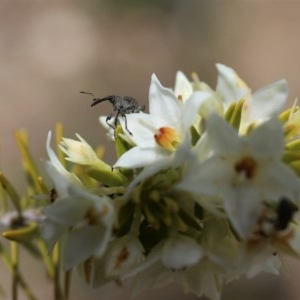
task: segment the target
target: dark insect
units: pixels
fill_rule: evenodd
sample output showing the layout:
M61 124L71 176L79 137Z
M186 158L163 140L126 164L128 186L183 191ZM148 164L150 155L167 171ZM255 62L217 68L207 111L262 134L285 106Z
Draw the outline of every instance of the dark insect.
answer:
M298 207L291 201L286 198L283 197L280 201L277 208L277 218L275 224L275 228L278 230L285 230L288 226L289 224L292 220L295 213L296 212L298 211Z
M113 128L115 130L116 127L119 121L120 116L124 118L125 122L125 128L128 132L131 136L132 135L127 126L127 121L126 114L134 113L138 113L145 110L145 106L143 105L139 105L135 99L133 97L125 96L110 95L103 98L94 98L91 106L94 106L100 103L105 101L109 101L113 106L114 112L108 115L106 119L106 123L107 123L109 127ZM115 115L115 119L113 125L108 121ZM81 93L82 93L94 96L94 94L89 92L85 92L81 91Z
M50 201L51 203L56 202L54 201L58 198L58 194L55 188L52 188L50 191Z

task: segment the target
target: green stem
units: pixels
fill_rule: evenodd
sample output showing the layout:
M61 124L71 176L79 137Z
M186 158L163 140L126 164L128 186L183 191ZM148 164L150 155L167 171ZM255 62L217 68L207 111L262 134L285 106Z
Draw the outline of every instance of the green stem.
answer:
M44 241L38 239L36 243L41 255L46 268L47 274L52 281L54 278L55 270L52 258L49 254L48 249Z
M18 298L18 275L17 277L18 271L18 246L16 242L12 242L10 243L11 247L11 256L13 271L12 276L13 274L12 289L12 296L13 300L17 300Z
M40 194L44 192L38 180L39 176L39 172L34 160L29 150L28 143L28 136L26 131L24 130L19 130L15 132L15 138L19 149L21 154L23 166L24 170L28 173L34 186L36 192Z
M27 297L30 300L37 300L37 299L32 292L21 273L20 274L18 269L15 270L15 275L18 280L18 282L24 293ZM5 250L4 249L0 243L0 255L3 261L9 270L10 272L14 272L14 268L12 260Z
M135 210L134 217L131 227L131 232L136 235L140 234L139 233L139 229L142 215L142 211L140 205L137 205Z
M21 220L22 217L20 201L20 198L16 191L12 185L2 172L0 172L0 184L1 184L3 188L9 196L18 214L18 216Z
M64 291L65 299L69 299L70 291L71 280L72 270L68 270L65 274L64 289Z
M63 152L60 148L59 145L62 141L63 137L63 127L62 123L58 122L55 126L55 136L56 152L59 159L59 160L64 167L66 167L66 163L65 156Z
M57 300L62 300L64 299L62 291L60 284L60 244L58 243L54 246L53 253L54 272L54 299Z

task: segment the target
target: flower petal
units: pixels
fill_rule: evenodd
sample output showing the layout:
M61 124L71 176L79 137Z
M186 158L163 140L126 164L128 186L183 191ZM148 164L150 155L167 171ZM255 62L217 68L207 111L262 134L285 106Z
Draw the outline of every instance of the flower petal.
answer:
M198 116L200 109L203 103L207 101L211 96L212 95L207 92L196 91L192 95L184 104L181 120L183 124L183 130L187 130L192 126L195 121L197 116Z
M157 146L157 152L152 149L142 149L139 147L134 147L128 151L123 154L117 161L113 167L115 168L119 167L130 168L139 168L150 164L166 156L163 155L163 150L160 150Z
M102 247L107 247L107 239L104 244L103 238L106 233L106 228L102 226L86 226L79 229L72 231L69 235L65 245L64 254L64 261L63 259L64 270L68 270L82 262L96 253L99 247L99 244L102 244Z
M63 233L65 229L65 226L60 224L55 223L48 219L45 219L40 227L41 234L42 238L46 241L48 248L49 252L51 252L55 244L59 239Z
M287 84L285 80L279 80L257 91L253 94L250 102L249 103L249 108L248 121L250 122L271 117L277 116L281 111L284 107L286 103L288 95L288 91Z
M227 192L224 196L224 201L225 209L232 224L235 229L240 235L241 237L246 238L250 233L253 229L258 219L261 212L262 204L262 199L258 197L258 192L255 187L251 186L238 186L234 188L231 192Z
M288 198L292 200L299 200L300 190L300 182L293 170L283 164L279 161L271 161L267 168L265 167L262 172L263 179L260 180L260 182L264 182L260 185L264 188L264 194L266 198L279 200L283 196Z
M149 95L149 112L153 121L153 124L157 125L157 128L168 126L176 127L176 125L180 119L181 112L180 110L179 103L173 91L170 89L163 87L155 75L153 73L150 86Z
M91 203L81 198L77 197L67 197L63 198L60 198L56 201L50 205L42 209L43 213L47 216L48 219L64 226L67 227L71 226L82 220L84 216L86 211L91 205Z
M162 259L163 262L166 267L171 270L178 270L186 268L191 266L197 263L203 255L200 247L195 240L185 236L181 235L177 235L172 237L166 241L163 248Z
M246 98L250 93L250 88L244 83L234 70L226 66L221 64L216 65L218 72L217 91L221 96L224 102L225 107L228 107L232 102L241 100Z
M155 146L154 133L157 129L152 125L152 121L150 115L140 112L142 113L135 113L126 115L127 123L127 127L132 134L131 136L126 129L125 118L120 118L119 120L125 134L137 145L144 148L151 147Z
M193 93L193 88L191 83L188 79L184 74L183 72L179 71L176 74L175 85L174 90L176 97L181 99L184 103Z
M143 169L130 183L126 188L126 192L124 196L125 198L129 196L133 190L138 184L161 170L162 170L172 165L172 161L170 157L166 157L166 158L156 160L151 164L143 168Z
M242 146L238 134L238 132L219 116L215 114L211 114L207 120L207 137L208 143L211 147L215 153L219 153L223 155L229 154L236 153L240 151Z
M284 137L282 127L277 119L272 119L262 124L250 133L248 138L249 146L250 150L254 153L262 157L269 157L280 161L283 152L284 146Z
M198 194L210 195L217 196L222 196L224 191L226 191L229 187L231 179L233 175L233 170L232 165L230 161L226 161L223 157L213 156L201 164L196 164L192 165L188 168L187 172L184 176L182 181L176 187L176 188L192 192Z

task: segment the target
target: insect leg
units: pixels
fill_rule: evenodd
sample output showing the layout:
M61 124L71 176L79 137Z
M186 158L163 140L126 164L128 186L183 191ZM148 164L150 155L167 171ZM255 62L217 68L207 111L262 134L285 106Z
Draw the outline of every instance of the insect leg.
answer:
M124 117L125 123L125 128L128 132L131 136L132 134L129 130L127 126L127 119L126 114L122 114L122 117Z
M108 122L112 117L113 115L113 113L112 113L108 115L106 119L106 122L108 126L115 130L115 127Z
M118 110L117 113L115 117L114 123L115 129L117 127L120 113ZM115 108L114 110L116 110Z

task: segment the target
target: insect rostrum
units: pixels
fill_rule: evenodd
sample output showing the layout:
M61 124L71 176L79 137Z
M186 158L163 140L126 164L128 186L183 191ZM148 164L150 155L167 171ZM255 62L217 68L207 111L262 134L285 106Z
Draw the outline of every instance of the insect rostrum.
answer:
M115 129L119 121L120 116L124 118L125 122L125 128L128 132L131 136L132 135L127 126L127 121L126 114L134 113L138 113L145 110L145 106L143 105L139 105L133 97L127 96L110 95L103 98L93 98L91 106L94 106L100 103L105 101L109 101L112 104L114 112L111 113L107 116L106 121L109 127ZM109 121L114 115L115 117L113 124L109 123ZM85 92L81 91L81 93L92 95L94 97L94 94L89 92Z

